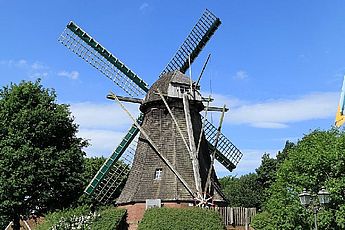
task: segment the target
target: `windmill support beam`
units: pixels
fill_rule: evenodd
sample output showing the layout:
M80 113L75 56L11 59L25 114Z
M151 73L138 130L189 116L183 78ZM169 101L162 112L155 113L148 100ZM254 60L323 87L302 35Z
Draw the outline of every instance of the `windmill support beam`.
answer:
M188 151L189 152L190 152L190 148L186 140L178 123L169 106L162 93L159 89L157 89L158 93L163 101L167 109L175 124L182 139Z
M209 106L207 110L207 111L214 112L223 112L223 110L224 108L217 107ZM225 108L224 112L228 112L229 110L229 108Z
M137 122L136 120L121 102L114 93L113 95L112 93L112 97L114 97L116 102L120 105L120 106L127 114L132 120L137 127L147 140L153 149L157 154L163 161L168 167L176 176L187 190L193 197L194 198L196 197L196 193L193 191L189 185L182 177L179 173L165 156L161 153L156 145L145 131Z
M222 114L221 114L219 126L217 130L216 138L215 143L215 148L211 156L211 162L210 167L208 173L207 180L205 186L205 193L210 192L211 188L211 176L213 168L214 163L214 159L216 158L217 147L219 139L221 132L222 125L224 117L225 110L226 106L224 104L223 109Z
M190 113L189 103L188 94L184 92L183 97L183 102L185 115L186 121L187 131L189 139L190 149L189 153L192 161L192 164L194 176L196 188L199 193L203 192L202 191L201 185L200 168L198 159L198 155L194 139L192 124Z
M206 97L202 97L202 101L205 102L211 102L215 100L209 96L210 97L204 98Z
M129 102L133 103L142 104L143 100L138 98L125 97L121 96L117 96L117 98L121 101L125 102ZM107 97L107 99L113 100L117 100L113 97L113 94L108 94Z
M204 133L204 128L206 119L209 106L209 102L208 101L204 109L205 113L205 115L203 119L202 120L202 124L199 137L198 141L197 152L199 154L201 144L202 136Z

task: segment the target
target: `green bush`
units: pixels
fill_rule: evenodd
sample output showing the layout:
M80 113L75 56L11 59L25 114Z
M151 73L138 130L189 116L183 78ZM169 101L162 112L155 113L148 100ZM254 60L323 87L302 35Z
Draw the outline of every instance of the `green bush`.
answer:
M122 209L118 209L113 207L103 207L96 212L96 216L92 214L87 206L81 206L81 207L50 213L45 216L44 222L37 227L36 230L49 230L53 229L60 230L68 230L74 227L78 227L78 229L84 229L101 230L105 229L109 230L114 229L118 226L122 219L126 211L127 210Z
M56 225L62 220L68 220L76 216L76 217L88 215L89 213L90 212L88 207L86 206L82 206L72 209L67 209L60 211L49 213L44 217L44 222L37 227L36 230L47 230L51 229L54 225Z
M99 214L96 218L94 222L92 223L91 228L93 230L108 230L115 229L120 223L122 219L126 212L126 210L112 207L107 207L99 212Z
M142 220L139 224L139 230L168 230L172 229L177 230L224 230L225 226L219 214L212 210L203 209L199 208L153 208L146 211Z
M276 228L272 222L271 219L272 217L270 213L263 211L265 212L258 213L254 218L251 224L252 227L256 229L274 230L276 229Z

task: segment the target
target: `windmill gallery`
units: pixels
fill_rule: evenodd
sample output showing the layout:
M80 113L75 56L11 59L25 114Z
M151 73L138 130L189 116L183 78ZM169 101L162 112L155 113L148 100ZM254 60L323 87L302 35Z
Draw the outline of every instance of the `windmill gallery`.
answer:
M93 197L95 201L102 203L114 203L128 210L128 221L138 221L142 216L146 208L153 206L171 206L175 207L192 206L225 206L227 202L220 189L213 165L215 159L232 172L243 155L211 122L201 115L201 111L221 111L224 115L225 108L215 108L208 106L212 98L206 98L201 95L199 81L194 82L185 73L222 22L208 10L206 10L166 67L158 76L157 81L150 87L130 69L89 35L73 22L69 23L59 39L60 42L111 80L126 93L126 97L112 93L108 95L108 99L115 100L132 119L134 123L113 153L106 161L86 188L85 193ZM141 114L136 120L123 105L122 101L139 103ZM122 193L118 196L117 190L123 186Z

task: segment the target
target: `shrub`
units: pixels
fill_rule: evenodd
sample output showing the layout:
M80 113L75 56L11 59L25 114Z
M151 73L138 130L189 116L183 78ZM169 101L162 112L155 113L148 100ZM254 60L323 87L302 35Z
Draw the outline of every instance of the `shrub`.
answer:
M197 208L153 208L146 211L142 220L139 224L139 230L150 230L154 229L161 230L167 230L171 229L178 230L202 230L206 229L211 230L224 230L225 226L219 214L212 210Z
M107 229L108 230L115 229L120 223L122 219L126 212L126 210L124 209L120 209L112 207L107 207L100 211L94 222L92 223L91 228L93 230L103 230Z
M75 217L85 216L89 214L89 208L85 206L81 206L73 209L68 209L60 211L49 213L45 216L44 221L44 222L37 227L36 230L47 230L53 228L54 225L58 225L60 221L61 222L66 222Z
M271 217L270 213L263 211L265 212L258 213L253 220L251 224L255 229L256 229L275 230L276 228L272 222L271 220L272 216Z
M126 211L127 210L122 209L118 209L113 207L103 207L96 212L96 215L90 212L89 208L86 206L82 206L74 209L67 209L62 211L50 213L45 216L45 221L36 228L36 230L59 230L82 229L88 229L97 230L110 229L108 230L114 229L118 226L122 219Z

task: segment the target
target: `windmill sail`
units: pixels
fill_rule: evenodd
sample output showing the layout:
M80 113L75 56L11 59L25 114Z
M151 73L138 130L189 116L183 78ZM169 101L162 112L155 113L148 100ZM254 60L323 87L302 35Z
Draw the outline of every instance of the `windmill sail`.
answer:
M117 58L112 54L108 51L99 43L73 22L70 22L67 26L64 31L60 36L59 41L63 44L69 49L101 72L103 74L110 79L123 90L131 96L134 97L144 97L148 89L148 84L146 83L136 74Z
M132 125L128 132L117 147L113 153L105 162L88 185L84 191L86 194L94 196L96 200L103 203L107 203L113 196L119 186L123 184L124 181L127 177L134 157L137 141L133 141L138 137L139 129L134 125ZM142 114L137 120L140 125L142 122Z
M231 171L236 168L236 167L243 155L243 153L228 139L221 133L219 134L216 152L216 157L217 161L230 171ZM210 153L212 153L215 149L217 130L217 128L211 123L206 119L205 120L204 129L205 135L209 145Z
M191 64L199 54L203 48L210 39L221 23L220 19L218 18L208 10L206 9L202 16L192 30L175 54L171 60L164 69L160 75L161 76L166 73L173 71L178 70L184 74L189 67L189 56Z
M343 84L339 102L338 109L336 115L335 126L338 127L342 126L345 122L345 89L345 75L344 77Z

